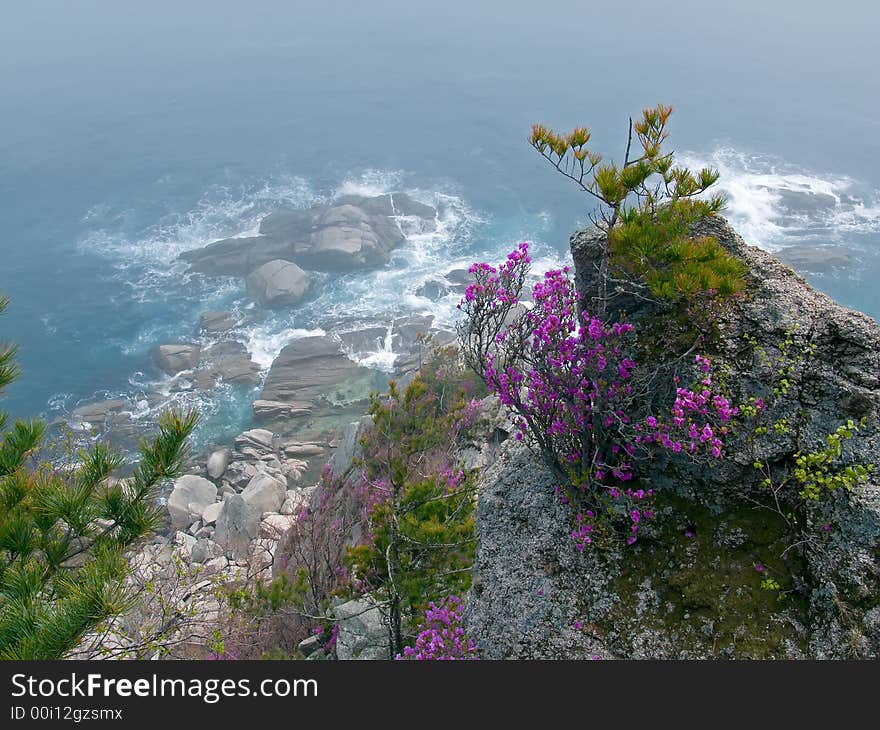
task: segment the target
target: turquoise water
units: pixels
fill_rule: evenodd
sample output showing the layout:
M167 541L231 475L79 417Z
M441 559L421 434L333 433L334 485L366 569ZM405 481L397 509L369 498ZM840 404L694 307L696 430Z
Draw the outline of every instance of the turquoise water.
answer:
M877 171L880 97L872 47L879 11L844 7L808 9L793 3L737 3L735 9L680 2L671 9L640 2L601 12L572 1L511 8L511 4L453 2L440 5L410 2L340 3L305 10L299 2L229 3L37 3L5 12L0 34L0 221L0 288L13 298L0 337L19 342L24 375L8 392L2 406L14 415L66 416L78 403L119 395L132 399L134 415L149 421L158 406L146 394L158 391L168 400L189 401L195 396L169 393L148 352L158 342L193 338L199 312L249 306L240 280L192 277L174 260L180 252L255 229L261 217L281 205L307 205L346 192L406 191L441 210L437 231L417 231L384 271L326 277L319 297L301 309L274 315L236 334L264 367L288 340L322 327L333 314L384 325L398 310L453 317L454 301L431 303L412 294L429 274L480 258L498 258L520 240L532 240L542 266L565 260L569 231L587 220L588 202L546 166L524 141L536 120L561 128L589 124L598 149L620 155L627 115L660 101L675 105L670 143L686 159L720 167L730 217L748 241L773 250L834 244L849 254L852 265L828 274L806 273L814 283L848 305L880 316L880 175ZM201 440L219 440L247 425L254 390L231 389L197 397L204 413Z

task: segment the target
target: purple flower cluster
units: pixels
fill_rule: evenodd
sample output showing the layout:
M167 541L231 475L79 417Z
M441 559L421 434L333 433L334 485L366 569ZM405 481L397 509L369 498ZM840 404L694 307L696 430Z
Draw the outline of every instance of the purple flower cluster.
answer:
M492 266L484 262L472 264L467 272L474 275L475 279L466 289L464 301L471 303L490 294L496 307L501 304L516 304L518 300L518 293L521 289L522 282L518 278L523 266L529 264L531 260L528 251L528 244L524 242L519 244L518 248L509 254L506 261L498 268Z
M425 622L418 627L419 631L414 646L404 646L403 653L397 655L395 659L422 660L478 660L476 647L462 628L461 599L451 594L438 604L431 602L425 614Z
M697 457L704 453L720 459L731 420L740 412L713 384L711 360L702 355L695 356L696 382L691 388L678 387L668 416L645 415L647 380L630 354L634 327L628 322L604 322L583 309L568 268L548 270L533 288L533 305L517 315L514 308L527 277L529 262L528 245L522 242L499 268L476 262L470 270L475 277L459 307L469 316L462 331L466 358L504 405L514 413L515 438L537 445L565 482L556 488L561 500L573 506L575 517L571 536L580 551L594 541L603 524L624 522L627 544L633 544L645 523L654 517L648 504L654 491L635 486L635 464L651 448L660 448Z
M716 459L721 458L725 437L728 433L728 423L739 414L739 408L732 405L728 398L712 391L713 385L710 360L704 356L696 355L695 362L701 374L700 380L692 389L680 387L676 388L676 397L670 412L671 418L667 423L651 415L644 420L644 427L638 425L637 430L646 432L635 437L636 443L654 444L677 453L683 452L695 455L700 448L704 448Z

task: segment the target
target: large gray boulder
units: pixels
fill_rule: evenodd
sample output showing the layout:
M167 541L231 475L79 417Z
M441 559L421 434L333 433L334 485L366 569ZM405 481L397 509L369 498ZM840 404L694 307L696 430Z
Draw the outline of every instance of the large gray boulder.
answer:
M330 205L318 205L306 210L285 210L274 212L262 220L259 236L221 240L201 249L184 253L180 258L189 262L192 270L211 275L245 276L267 263L277 259L293 262L305 269L319 271L346 271L383 265L388 262L392 250L405 240L397 221L400 216L421 218L429 226L436 216L435 210L402 194L375 196L344 196Z
M261 266L246 277L246 285L249 296L264 306L273 307L289 306L298 304L307 295L311 284L308 274L294 263L280 259L276 259Z
M186 529L194 520L199 518L203 510L217 500L217 487L211 481L196 475L185 475L178 478L168 499L168 510L170 514L173 529Z
M241 496L247 505L255 509L259 515L268 512L278 512L283 504L287 496L287 484L276 478L266 473L258 473L251 480L245 489L241 492Z
M337 606L333 609L339 625L336 644L336 655L339 660L378 660L391 658L390 653L389 630L378 607L368 599L355 599Z
M583 606L609 607L613 599L608 590L609 572L595 551L578 552L569 534L570 512L555 495L554 487L558 480L526 447L509 442L501 456L481 477L478 491L477 544L473 584L466 610L467 630L485 659L587 659L595 656L608 657L613 655L600 639L574 627L577 621L587 622Z
M246 502L240 494L234 494L226 498L216 524L214 536L214 541L226 551L226 555L235 560L243 560L249 556L251 543L258 535L261 514L256 508Z
M187 343L176 343L174 344L163 344L156 347L153 351L154 362L166 373L172 375L194 368L198 363L201 349L199 345Z
M359 366L340 352L339 345L328 337L309 337L296 340L282 349L272 365L263 387L260 400L281 403L297 403L310 402L320 398L333 397L333 389L353 379L372 379L372 372ZM365 398L369 391L366 387Z
M231 459L231 451L226 448L213 451L206 462L206 470L209 477L214 480L218 479L222 477Z
M215 380L220 379L227 383L242 384L253 384L259 381L260 367L253 361L244 344L233 340L226 340L215 344L202 352L203 370Z
M309 240L309 247L298 254L297 260L303 262L307 267L322 270L351 270L379 266L387 262L390 251L404 241L404 237L397 224L387 217L374 217L355 205L345 204L331 207L318 217Z
M225 275L243 277L260 266L274 259L284 258L290 251L290 246L286 243L267 236L226 239L212 243L203 248L185 252L179 257L190 264L190 270L214 276Z

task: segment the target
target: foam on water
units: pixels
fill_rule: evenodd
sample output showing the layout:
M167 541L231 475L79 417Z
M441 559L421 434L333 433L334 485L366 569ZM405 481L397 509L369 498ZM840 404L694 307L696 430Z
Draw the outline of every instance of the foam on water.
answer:
M255 235L261 220L272 211L285 207L306 207L321 200L305 179L295 176L281 175L268 179L236 186L216 185L209 188L189 210L167 214L158 221L135 231L125 212L115 211L105 205L93 206L81 219L90 229L77 243L81 250L99 254L112 260L133 297L140 302L166 296L168 287L182 280L189 280L185 273L186 265L177 259L182 252L201 248L219 239ZM209 288L216 291L218 282L213 282Z
M291 327L279 328L278 321L253 326L245 330L242 339L253 361L259 365L263 370L267 370L283 348L292 341L308 337L325 336L327 332L320 328L307 329Z
M368 169L356 176L346 178L334 191L331 197L335 199L347 195L354 195L368 197L375 197L400 189L405 175L402 171Z
M393 351L393 325L388 325L384 338L377 338L375 349L359 350L352 347L342 349L350 359L363 367L371 368L388 373L393 372L395 363L399 355Z
M770 155L745 153L728 146L719 146L708 154L686 153L679 155L681 162L692 168L708 166L717 169L720 174L719 183L712 189L723 193L727 200L725 214L747 242L772 250L777 250L790 245L853 242L853 235L880 233L880 192L849 176L803 169Z

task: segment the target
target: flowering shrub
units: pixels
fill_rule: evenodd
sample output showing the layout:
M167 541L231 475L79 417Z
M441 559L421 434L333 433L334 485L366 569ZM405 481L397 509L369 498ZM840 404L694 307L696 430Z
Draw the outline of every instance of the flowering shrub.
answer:
M413 646L405 646L402 653L396 654L396 659L421 660L478 660L476 647L461 625L461 600L452 594L443 599L439 605L431 602L425 614L425 622L419 625L417 637Z
M533 287L533 306L520 306L521 292L528 277L530 258L527 243L521 243L498 268L478 262L469 269L474 278L459 306L467 316L458 328L466 362L514 414L517 440L525 440L537 447L560 478L559 495L575 512L572 536L581 550L593 541L602 524L625 522L627 544L633 544L643 523L654 516L647 504L654 491L633 485L638 460L648 458L648 449L659 447L696 458L720 459L730 423L739 410L713 384L711 361L702 355L694 357L698 378L691 387L678 387L668 417L647 413L651 375L640 374L632 353L634 326L626 322L606 323L583 309L567 268L547 271Z
M374 419L362 438L363 456L359 461L365 490L363 530L358 542L347 550L347 563L351 568L354 590L381 602L382 611L387 615L394 654L402 651L406 640L430 598L468 590L475 547L474 524L474 479L458 464L457 447L480 418L479 403L450 363L440 360L445 376L434 372L431 363L402 390L392 381L386 394L372 396L369 412Z

